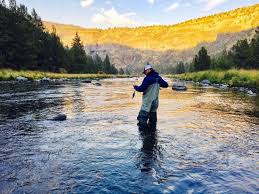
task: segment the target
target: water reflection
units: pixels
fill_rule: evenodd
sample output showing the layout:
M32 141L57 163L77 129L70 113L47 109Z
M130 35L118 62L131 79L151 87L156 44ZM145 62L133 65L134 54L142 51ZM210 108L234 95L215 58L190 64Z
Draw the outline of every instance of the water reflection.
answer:
M155 168L156 168L160 165L159 163L161 155L161 153L158 144L157 130L147 130L149 129L143 130L144 129L140 130L139 131L140 137L142 141L142 147L140 150L140 166L139 166L142 172L148 172Z

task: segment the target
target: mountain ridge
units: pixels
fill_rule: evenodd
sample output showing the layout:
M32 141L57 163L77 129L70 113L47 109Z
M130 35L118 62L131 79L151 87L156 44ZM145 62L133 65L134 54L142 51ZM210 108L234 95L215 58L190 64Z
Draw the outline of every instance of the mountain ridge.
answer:
M53 24L56 28L56 30L61 39L66 45L70 45L75 34L77 31L85 45L102 44L118 44L140 49L145 50L165 51L168 50L184 50L193 48L202 42L212 42L216 41L217 35L224 33L234 33L250 29L259 26L259 3L251 6L240 8L226 12L221 13L199 18L188 20L187 21L172 25L164 25L144 26L133 28L121 28L99 29L91 28L89 29L72 25L59 24L55 23L43 22L47 30L51 30Z

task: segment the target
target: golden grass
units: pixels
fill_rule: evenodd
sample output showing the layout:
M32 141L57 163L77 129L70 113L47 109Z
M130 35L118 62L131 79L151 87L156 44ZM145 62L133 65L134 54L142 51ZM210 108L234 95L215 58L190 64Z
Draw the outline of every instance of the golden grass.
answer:
M216 71L212 70L197 72L183 74L177 75L172 75L172 77L181 79L185 80L200 81L207 79L211 81L213 83L218 83L227 84L231 86L239 86L259 88L259 70L241 70L231 69L233 70L223 71Z
M7 69L0 69L0 80L14 80L19 76L28 78L30 80L34 80L41 79L45 77L47 77L53 79L59 79L63 78L70 79L87 79L106 78L115 78L113 77L119 78L130 77L126 75L120 75L100 74L74 74L54 73L49 72L33 71L18 71Z

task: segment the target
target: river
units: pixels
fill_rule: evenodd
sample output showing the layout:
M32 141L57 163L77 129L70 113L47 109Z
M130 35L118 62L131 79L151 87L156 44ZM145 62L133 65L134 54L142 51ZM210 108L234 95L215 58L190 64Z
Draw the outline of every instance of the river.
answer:
M141 94L137 93L135 99L131 98L133 90L132 85L141 83L141 79L111 79L101 80L102 86L96 86L91 84L76 82L68 82L60 84L39 85L35 84L20 84L14 85L0 84L0 193L258 193L258 158L259 101L258 97L250 97L240 93L215 89L207 89L190 86L187 92L175 92L170 88L161 90L157 132L149 135L143 135L138 131L136 118L141 104ZM61 122L48 120L59 113L66 113L68 120Z

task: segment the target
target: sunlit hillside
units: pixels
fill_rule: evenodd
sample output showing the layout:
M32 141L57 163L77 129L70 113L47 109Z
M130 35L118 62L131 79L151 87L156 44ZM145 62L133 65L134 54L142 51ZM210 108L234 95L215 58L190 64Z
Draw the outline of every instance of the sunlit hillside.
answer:
M116 28L103 30L99 29L88 29L71 25L54 24L62 40L65 44L69 45L76 32L78 32L85 45L96 44L102 44L111 43L118 44L140 49L145 49L164 51L170 49L174 49L179 50L191 48L202 42L212 42L216 40L218 34L225 33L239 32L259 26L259 4L255 4L257 5L237 9L232 11L201 18L190 20L176 25L164 26L153 26L133 28ZM45 22L45 27L51 31L53 23Z

